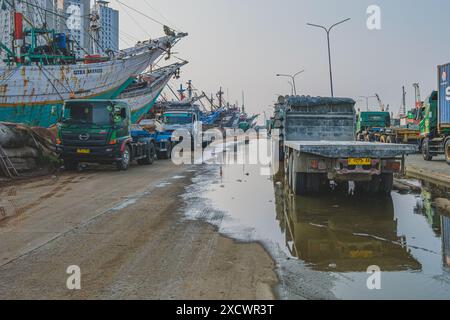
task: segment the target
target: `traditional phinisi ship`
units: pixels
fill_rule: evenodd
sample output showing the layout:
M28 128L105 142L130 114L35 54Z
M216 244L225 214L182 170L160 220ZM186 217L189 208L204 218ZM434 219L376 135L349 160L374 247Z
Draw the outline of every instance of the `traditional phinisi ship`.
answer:
M132 122L135 123L151 110L155 104L160 94L172 77L179 78L180 68L188 62L182 62L180 63L176 63L147 73L143 73L118 96L117 99L125 102L130 106L132 115Z
M170 56L172 46L188 34L182 33L176 33L167 27L164 28L166 35L157 39L140 42L133 47L116 52L107 50L102 54L87 54L82 58L77 58L74 49L74 43L69 34L59 33L42 27L28 26L22 13L17 11L13 0L6 0L7 8L11 12L14 22L14 32L12 45L0 42L0 49L6 53L6 57L0 67L0 121L20 123L36 126L48 127L56 123L64 101L71 99L116 99L128 86L136 81L136 77L149 68L159 58L166 54Z

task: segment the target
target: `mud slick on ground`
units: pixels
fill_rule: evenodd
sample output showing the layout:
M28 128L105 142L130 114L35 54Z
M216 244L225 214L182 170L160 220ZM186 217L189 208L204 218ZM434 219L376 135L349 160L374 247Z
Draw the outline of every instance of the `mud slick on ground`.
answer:
M90 170L80 173L66 174L56 177L0 188L2 204L11 215L0 224L0 240L2 247L0 254L0 299L275 299L272 288L277 284L274 261L261 245L239 243L219 234L213 226L201 221L187 221L182 214L184 204L181 198L193 172L186 167L174 167L170 161L160 161L151 167L134 167L127 173L110 171L110 168ZM67 277L66 270L71 265L79 265L82 275L82 291L69 291L66 286Z

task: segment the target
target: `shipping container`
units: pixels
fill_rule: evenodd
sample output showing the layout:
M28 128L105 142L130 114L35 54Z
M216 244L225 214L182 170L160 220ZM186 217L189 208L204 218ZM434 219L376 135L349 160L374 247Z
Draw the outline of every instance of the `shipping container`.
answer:
M441 128L450 128L450 62L449 64L443 65L438 67L438 73L439 81L438 79L439 87L439 93L438 114L439 124Z

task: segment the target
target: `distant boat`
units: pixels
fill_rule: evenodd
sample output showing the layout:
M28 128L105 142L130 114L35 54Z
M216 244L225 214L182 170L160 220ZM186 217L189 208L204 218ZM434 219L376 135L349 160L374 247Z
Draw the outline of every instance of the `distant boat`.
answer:
M160 57L166 53L170 54L170 50L175 43L188 34L182 33L176 34L166 29L166 36L153 40L141 42L134 47L118 52L109 51L107 56L95 55L88 55L81 59L76 59L73 48L73 42L66 34L58 34L51 30L47 30L31 28L24 29L22 23L23 18L20 13L14 12L15 22L15 32L14 36L16 48L12 49L5 44L0 42L0 47L7 52L7 57L4 61L6 65L0 66L0 121L20 123L36 126L49 127L56 122L64 100L93 98L104 99L115 99L134 81L136 77L153 64ZM44 36L52 37L46 45L38 45ZM25 40L32 38L28 44Z
M132 122L136 123L146 114L152 109L162 91L172 76L177 76L179 69L188 62L184 62L182 63L177 63L161 68L150 73L145 73L141 75L139 80L132 84L119 95L117 99L125 102L130 106L132 115Z

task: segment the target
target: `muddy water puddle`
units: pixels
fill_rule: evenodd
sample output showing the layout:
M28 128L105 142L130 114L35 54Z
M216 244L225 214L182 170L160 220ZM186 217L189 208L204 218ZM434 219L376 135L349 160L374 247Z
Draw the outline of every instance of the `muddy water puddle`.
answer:
M296 197L286 188L283 174L273 177L261 176L259 166L230 165L222 167L216 166L203 167L195 177L185 196L187 207L185 211L188 219L200 219L215 224L220 232L239 241L260 241L276 261L280 282L277 292L280 298L289 299L306 298L333 299L450 299L450 217L437 212L432 204L434 197L448 197L448 190L443 190L424 185L422 192L417 194L393 192L390 198L377 198L366 196L353 197L338 193L312 197ZM370 276L367 272L370 266L377 266L381 270L380 279L381 289L369 289L367 283ZM411 180L415 185L421 182Z

